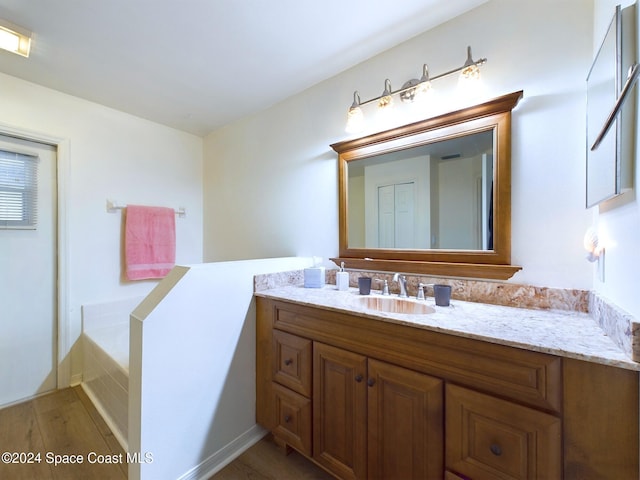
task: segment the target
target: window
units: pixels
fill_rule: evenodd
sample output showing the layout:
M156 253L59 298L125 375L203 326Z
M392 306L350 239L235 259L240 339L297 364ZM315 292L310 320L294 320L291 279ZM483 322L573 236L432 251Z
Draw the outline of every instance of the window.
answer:
M24 154L0 150L0 229L12 228L35 229L37 220L37 173L38 157Z

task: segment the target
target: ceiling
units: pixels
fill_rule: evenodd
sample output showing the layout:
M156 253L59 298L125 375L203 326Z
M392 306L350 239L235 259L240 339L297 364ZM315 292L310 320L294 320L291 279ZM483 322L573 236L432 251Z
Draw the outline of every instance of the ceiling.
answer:
M32 53L27 59L0 50L0 71L13 76L197 135L202 136L225 124L264 109L483 3L488 0L321 0L0 0L0 17L33 32Z

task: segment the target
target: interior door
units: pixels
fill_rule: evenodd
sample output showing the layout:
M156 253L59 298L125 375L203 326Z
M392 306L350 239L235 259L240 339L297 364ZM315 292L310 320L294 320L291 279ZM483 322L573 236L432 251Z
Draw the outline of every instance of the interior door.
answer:
M413 182L391 184L378 187L378 248L413 248L415 244L415 186Z
M57 360L57 291L56 287L57 269L57 225L56 148L50 146L0 135L0 150L38 156L38 221L35 229L12 229L0 228L0 406L16 402L56 388Z
M395 248L395 185L386 185L378 187L378 248Z
M416 222L415 217L415 186L413 182L395 185L395 248L415 248L415 226Z

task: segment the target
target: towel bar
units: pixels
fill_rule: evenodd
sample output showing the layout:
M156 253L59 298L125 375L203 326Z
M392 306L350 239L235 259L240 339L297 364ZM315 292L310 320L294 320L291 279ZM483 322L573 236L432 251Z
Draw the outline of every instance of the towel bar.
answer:
M107 213L114 213L118 210L122 210L126 208L126 205L122 205L117 202L113 200L107 200ZM174 211L178 217L182 218L186 217L186 211L185 207L180 207Z

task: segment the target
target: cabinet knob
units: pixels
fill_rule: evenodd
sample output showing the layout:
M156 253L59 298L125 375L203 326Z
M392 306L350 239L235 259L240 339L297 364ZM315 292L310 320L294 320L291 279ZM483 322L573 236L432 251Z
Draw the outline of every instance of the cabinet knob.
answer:
M285 423L289 423L291 419L291 416L289 415L285 415L284 418Z
M373 378L369 378L367 382L367 384L370 388L371 387L375 385L375 379Z
M285 366L290 366L293 362L293 360L291 359L286 359L284 362Z
M492 444L490 447L490 449L491 453L497 456L499 456L502 454L502 450L500 446L497 444Z
M363 380L363 375L359 374L358 373L355 377L355 381L359 383Z

